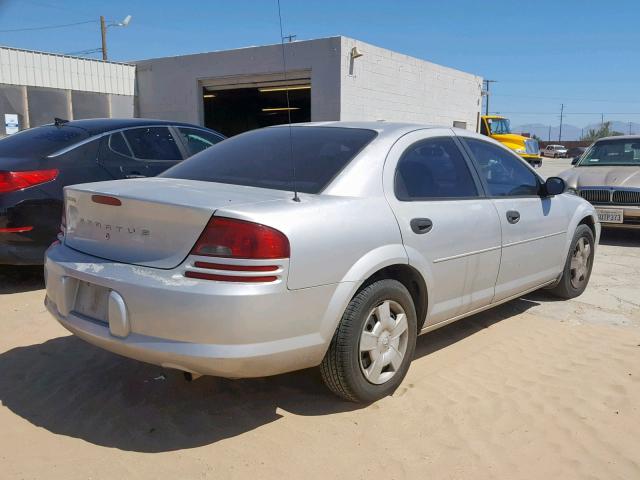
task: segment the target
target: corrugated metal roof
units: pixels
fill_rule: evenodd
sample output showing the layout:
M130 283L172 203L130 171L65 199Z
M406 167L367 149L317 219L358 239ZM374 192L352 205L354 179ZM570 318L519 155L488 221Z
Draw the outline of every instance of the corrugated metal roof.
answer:
M24 50L8 47L0 47L0 83L75 90L123 95L134 95L135 66L129 64L96 60L35 51Z

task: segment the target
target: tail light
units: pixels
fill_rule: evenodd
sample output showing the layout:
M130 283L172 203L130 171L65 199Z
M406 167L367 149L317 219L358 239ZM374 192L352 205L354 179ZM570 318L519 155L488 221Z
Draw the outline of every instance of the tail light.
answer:
M0 172L0 193L7 193L20 190L54 180L57 176L59 172L57 169L50 169L48 170L16 171L8 171Z
M282 232L261 224L245 221L221 217L212 217L205 229L191 251L192 255L237 259L258 260L279 259L290 258L290 248L288 239ZM186 277L231 282L271 282L277 280L280 267L276 265L256 265L230 264L199 261L195 261L194 266L201 269L214 270L218 273L212 273L190 270L185 273Z
M245 221L222 217L212 217L190 253L195 255L230 258L253 259L275 259L288 258L290 254L289 240L282 232L261 224Z

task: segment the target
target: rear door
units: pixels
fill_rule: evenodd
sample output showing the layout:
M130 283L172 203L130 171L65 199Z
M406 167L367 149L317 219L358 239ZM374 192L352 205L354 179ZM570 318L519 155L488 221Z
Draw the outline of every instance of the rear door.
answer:
M489 199L484 198L478 177L450 129L428 129L410 133L401 138L391 149L385 167L384 179L386 196L396 215L410 264L420 271L427 280L429 292L429 310L425 328L490 303L493 297L500 259L500 223L494 206Z
M555 279L562 269L566 255L565 247L569 215L562 201L555 197L541 197L541 180L525 162L505 148L478 138L463 138L475 161L486 191L491 197L499 216L502 228L502 254L494 301L498 301L519 294Z
M181 142L173 136L171 129L167 126L151 126L147 127L137 127L123 130L119 135L115 133L109 136L108 148L104 163L115 178L130 178L156 176L184 159L186 155L183 154Z
M104 136L101 140L98 158L98 162L109 174L113 179L134 178L152 176L148 168L148 163L134 158L132 151L122 132L118 131Z

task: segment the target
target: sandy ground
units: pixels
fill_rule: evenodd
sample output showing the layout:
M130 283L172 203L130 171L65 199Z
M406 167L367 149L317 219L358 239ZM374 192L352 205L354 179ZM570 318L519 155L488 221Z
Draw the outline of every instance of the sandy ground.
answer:
M366 408L339 401L325 390L315 369L266 379L234 381L206 378L185 384L180 374L108 354L71 336L44 312L42 279L38 269L0 268L0 478L96 479L105 478L315 478L588 479L639 479L640 473L640 232L606 232L598 252L590 287L581 298L565 303L539 292L459 322L419 338L416 358L402 387L394 395ZM545 174L553 174L563 163L547 163Z

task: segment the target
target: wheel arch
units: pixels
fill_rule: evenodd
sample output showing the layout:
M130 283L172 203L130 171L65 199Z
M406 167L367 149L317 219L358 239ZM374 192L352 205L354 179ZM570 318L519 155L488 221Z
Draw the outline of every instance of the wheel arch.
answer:
M363 281L356 291L353 296L357 295L360 291L375 282L384 279L390 279L398 281L406 287L412 297L416 311L417 323L417 332L420 332L425 322L426 318L428 303L428 292L425 280L418 270L408 264L405 263L401 264L394 264L386 266L376 271Z
M597 238L597 234L596 229L595 222L592 215L586 215L578 222L578 226L581 225L587 225L591 230L595 239Z

